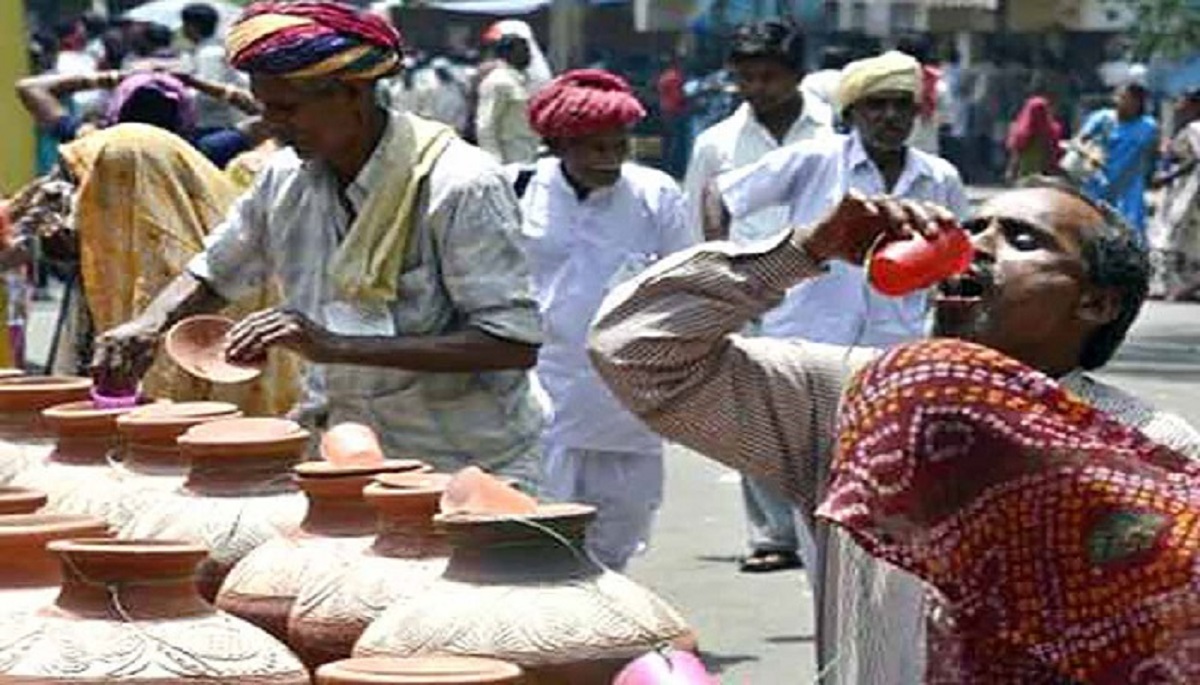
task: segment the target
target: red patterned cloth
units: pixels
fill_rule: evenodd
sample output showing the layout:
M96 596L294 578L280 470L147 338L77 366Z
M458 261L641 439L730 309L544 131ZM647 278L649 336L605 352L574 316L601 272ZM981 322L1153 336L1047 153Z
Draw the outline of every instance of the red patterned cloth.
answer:
M624 79L608 71L596 69L582 69L567 72L554 79L531 100L528 111L530 125L537 134L546 139L579 137L619 127L630 126L646 116L646 111Z
M920 576L941 594L946 614L938 624L956 641L963 683L1200 683L1200 466L1071 395L1051 378L993 350L962 341L935 340L898 347L865 368L847 390L839 418L839 448L827 497L816 514L844 527L868 552ZM947 659L946 651L929 660Z

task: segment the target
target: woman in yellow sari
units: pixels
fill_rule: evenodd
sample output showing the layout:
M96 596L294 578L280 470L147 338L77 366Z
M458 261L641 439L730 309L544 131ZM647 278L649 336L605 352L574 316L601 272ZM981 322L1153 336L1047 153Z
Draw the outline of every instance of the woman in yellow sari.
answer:
M79 268L76 293L65 307L53 355L55 373L86 373L91 359L91 345L95 332L109 329L143 309L152 297L184 269L190 258L201 250L206 231L218 224L239 193L239 187L184 140L162 129L140 124L123 124L103 129L60 147L60 171L38 182L65 184L74 191L70 215L43 219L36 231L51 250L76 254ZM266 371L253 383L217 386L190 376L161 353L142 383L147 396L178 400L214 399L238 403L247 413L276 415L288 412L298 395L298 361L289 355L274 355ZM232 305L228 314L235 318L270 306L276 298L272 291Z

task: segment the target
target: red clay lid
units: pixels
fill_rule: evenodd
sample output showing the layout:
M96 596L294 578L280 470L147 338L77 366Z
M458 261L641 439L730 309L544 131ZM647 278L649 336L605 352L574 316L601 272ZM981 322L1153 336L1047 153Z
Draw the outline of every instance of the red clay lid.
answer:
M169 357L190 374L215 383L240 383L252 380L262 374L262 367L234 364L226 360L225 355L228 334L236 322L226 317L214 315L197 315L179 321L167 333L164 340L164 347Z
M232 403L209 401L179 402L164 401L138 408L124 416L120 423L173 423L181 421L193 421L214 418L224 418L239 412L238 407Z
M373 657L344 660L323 666L317 671L316 680L317 685L479 685L484 684L501 685L518 683L522 677L522 670L515 664L495 659L460 656L431 656L427 657L401 658Z
M413 459L397 459L395 460L386 460L379 464L373 465L344 465L334 464L327 461L312 461L300 463L293 467L296 474L304 478L332 478L356 476L369 476L379 474L394 474L398 475L410 472L426 472L433 468L423 462Z
M38 411L54 405L72 401L88 399L92 381L88 378L64 376L19 376L8 378L0 378L0 410L29 412Z
M31 489L13 486L0 486L0 515L31 514L45 505L48 499L45 493Z
M418 492L444 492L452 477L448 474L431 472L423 473L396 473L380 474L374 478L374 483L384 490L400 490Z
M43 410L42 416L46 424L56 431L71 430L82 432L106 432L115 431L118 417L136 411L138 407L103 409L97 408L92 400L81 400L54 405Z
M287 419L267 417L243 417L215 420L193 426L178 439L181 444L227 445L253 443L273 443L298 439L307 439L309 433L297 423Z

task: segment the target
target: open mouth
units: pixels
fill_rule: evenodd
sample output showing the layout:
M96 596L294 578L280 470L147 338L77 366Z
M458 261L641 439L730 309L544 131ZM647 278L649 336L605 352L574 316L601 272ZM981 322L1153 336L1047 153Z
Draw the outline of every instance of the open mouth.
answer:
M936 300L938 304L963 305L970 305L977 304L985 298L991 289L993 284L990 273L974 265L966 272L938 283Z

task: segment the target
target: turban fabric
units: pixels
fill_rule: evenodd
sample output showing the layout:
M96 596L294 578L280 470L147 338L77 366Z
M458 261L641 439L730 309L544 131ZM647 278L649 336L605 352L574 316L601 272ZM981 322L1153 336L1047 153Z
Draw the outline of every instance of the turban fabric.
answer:
M839 107L843 111L861 100L880 93L901 91L911 93L915 101L921 88L921 66L916 59L904 53L896 51L890 51L881 55L852 62L843 68L838 94Z
M177 128L174 133L187 136L195 127L197 114L194 99L189 90L179 79L169 74L157 72L138 72L122 79L109 101L104 117L105 125L114 125L123 121L123 110L135 97L145 92L151 92L174 105L177 113Z
M249 6L232 28L227 38L227 53L233 66L243 71L295 78L328 77L349 80L367 80L391 75L400 69L401 36L385 19L338 2L259 2Z
M608 71L595 69L569 71L554 79L531 100L528 113L531 126L536 133L547 139L578 137L633 124L645 117L646 111L624 79Z

